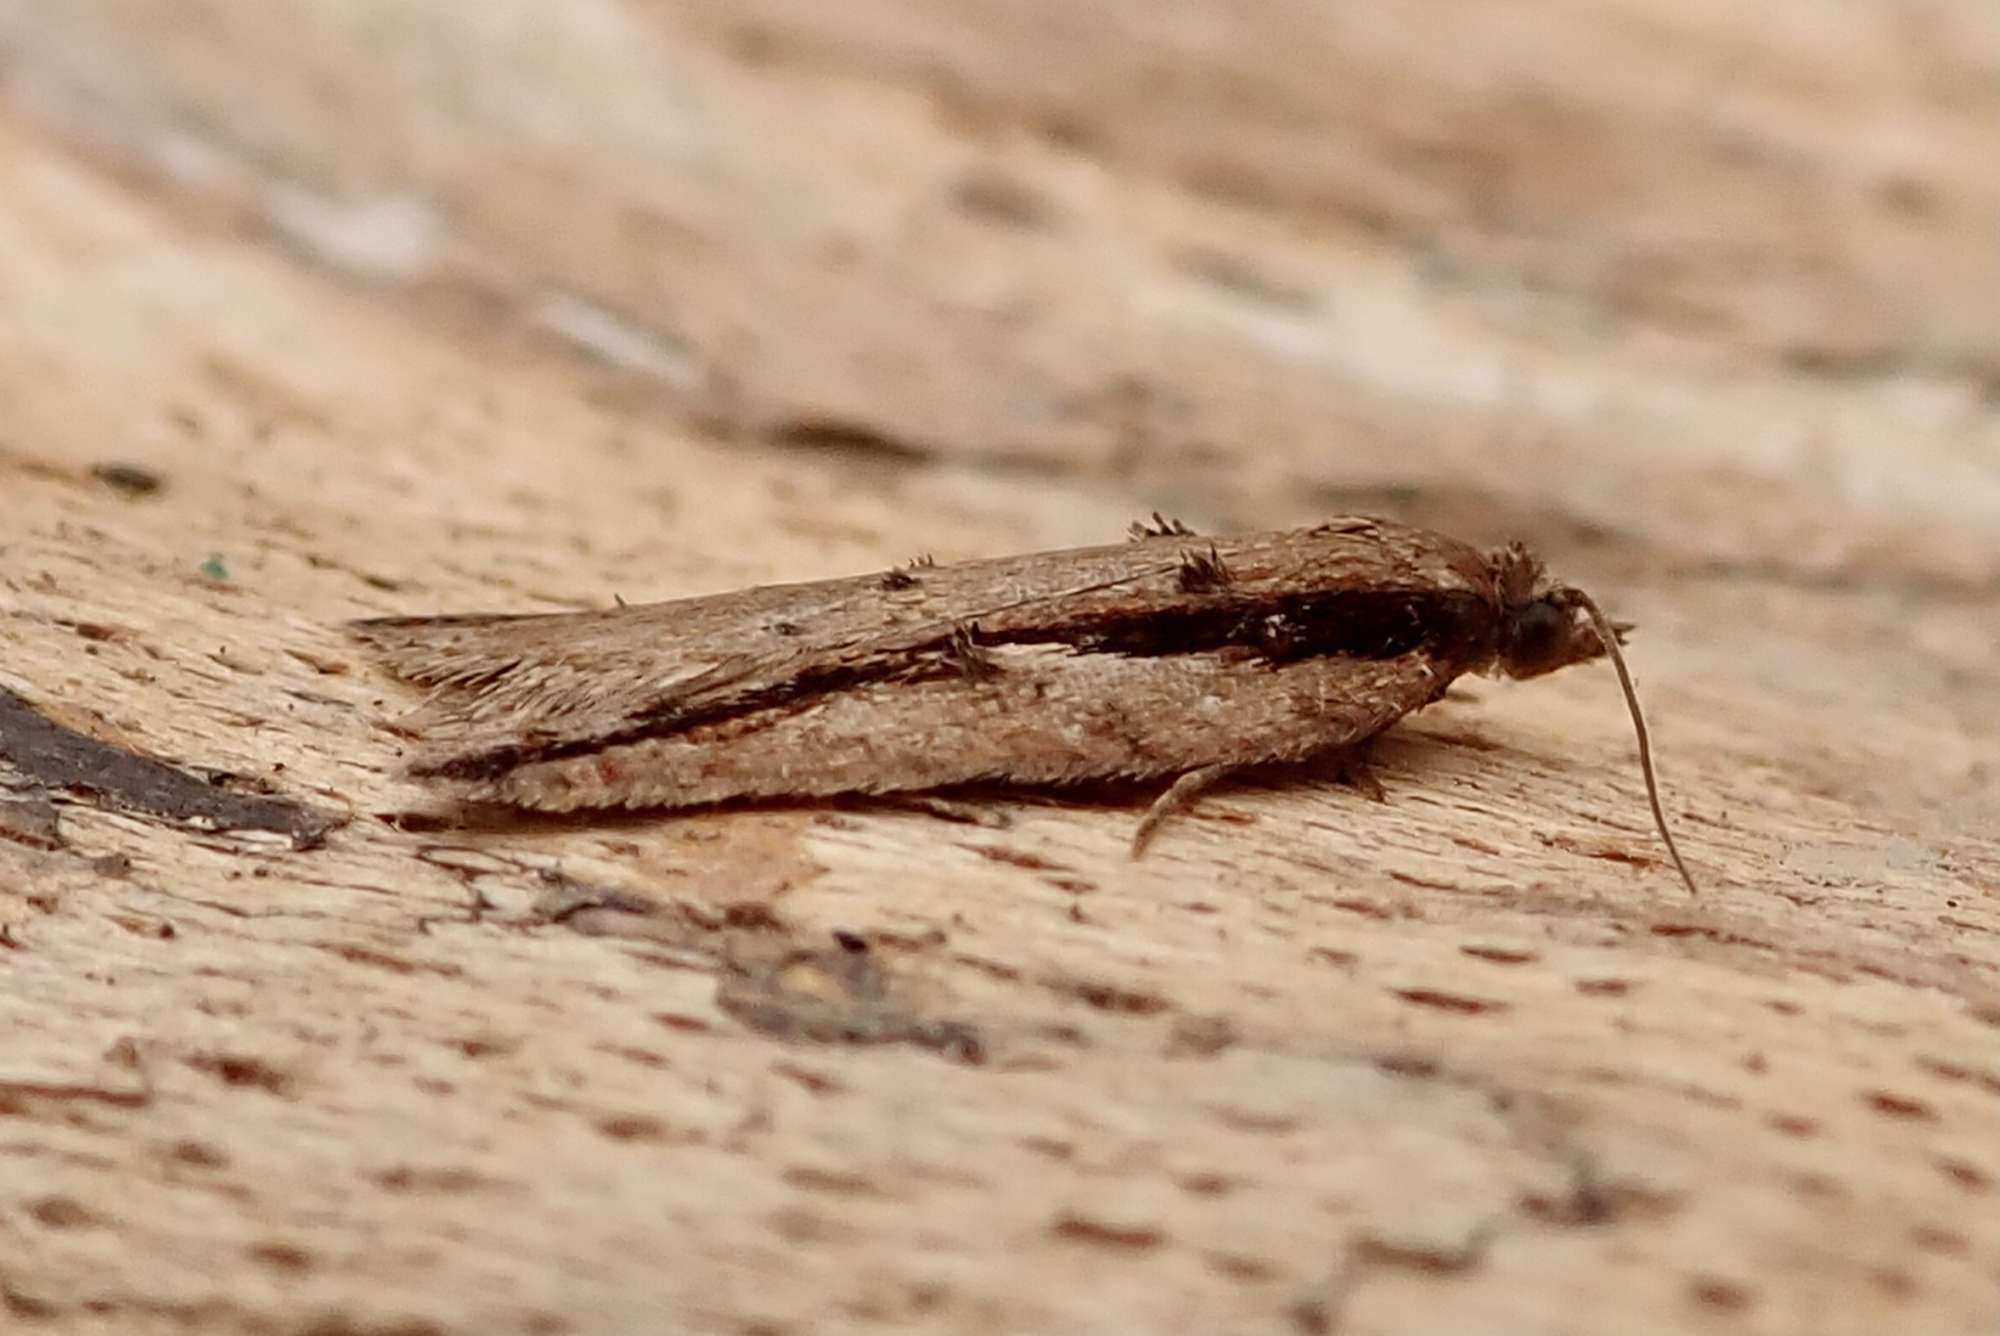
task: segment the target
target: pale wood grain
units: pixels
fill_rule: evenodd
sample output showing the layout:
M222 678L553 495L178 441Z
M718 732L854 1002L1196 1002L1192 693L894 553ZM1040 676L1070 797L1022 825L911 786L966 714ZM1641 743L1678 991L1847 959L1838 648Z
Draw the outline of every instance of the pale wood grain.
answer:
M2000 436L1990 243L2000 198L1999 35L1984 4L1793 6L1374 5L1360 28L1301 3L1203 6L912 4L509 3L0 3L0 680L75 728L185 764L234 771L353 820L316 851L62 802L59 849L0 838L0 1325L35 1330L1975 1330L2000 1295L2000 668ZM1707 894L1691 903L1656 855L1609 671L1470 688L1386 739L1375 757L1388 802L1312 777L1220 788L1131 864L1132 805L982 799L970 824L903 809L768 809L673 819L422 831L384 820L426 800L394 777L409 696L370 670L337 623L374 614L570 608L1107 539L1156 506L1204 527L1269 527L1361 507L1540 548L1626 618L1676 820ZM91 475L107 459L158 470L163 491L129 497ZM863 933L888 981L854 975L833 933Z

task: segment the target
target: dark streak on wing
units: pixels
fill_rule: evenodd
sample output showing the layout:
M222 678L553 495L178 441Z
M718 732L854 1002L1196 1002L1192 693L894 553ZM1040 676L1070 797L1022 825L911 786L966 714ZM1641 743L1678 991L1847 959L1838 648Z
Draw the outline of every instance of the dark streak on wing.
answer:
M1441 661L1457 657L1457 646L1479 635L1487 605L1469 591L1432 591L1420 596L1353 590L1315 596L1218 597L1162 612L1102 614L979 636L980 643L1138 658L1226 654L1233 650L1269 665L1316 658L1391 659L1428 646ZM877 645L868 657L810 664L779 680L724 693L707 683L633 715L625 727L570 740L510 743L418 763L414 774L462 780L489 779L523 762L559 759L741 717L798 708L826 695L888 683L907 685L959 676L951 627L939 633L889 647Z
M354 627L399 676L435 690L426 712L434 745L415 773L466 779L491 777L511 766L683 730L750 712L787 708L867 684L928 681L952 669L946 658L955 629L976 623L982 645L1061 646L1074 651L1135 657L1235 651L1276 663L1320 655L1394 656L1428 641L1477 635L1484 623L1486 564L1477 552L1437 535L1378 521L1348 519L1311 529L1214 542L1230 582L1212 590L1188 591L1179 580L1189 539L1171 533L1111 546L923 568L906 589L884 591L878 573L586 613L377 620ZM1439 643L1440 660L1460 657Z

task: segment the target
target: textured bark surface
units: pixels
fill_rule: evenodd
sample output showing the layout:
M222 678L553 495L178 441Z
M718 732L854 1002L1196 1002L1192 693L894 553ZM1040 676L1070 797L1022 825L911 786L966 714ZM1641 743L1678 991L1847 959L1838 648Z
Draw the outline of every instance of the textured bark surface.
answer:
M0 0L0 689L0 1167L0 1327L24 1331L1990 1330L2000 1302L2000 463L2000 20L1987 2L1722 4L1309 3L513 0ZM1140 798L989 797L956 808L778 807L675 818L439 825L396 771L409 695L371 670L337 624L356 615L574 608L1108 539L1154 508L1206 529L1262 529L1370 509L1486 541L1519 536L1626 618L1676 820L1706 894L1691 902L1658 857L1609 670L1469 688L1386 737L1374 757L1386 804L1312 774L1222 787L1128 862Z

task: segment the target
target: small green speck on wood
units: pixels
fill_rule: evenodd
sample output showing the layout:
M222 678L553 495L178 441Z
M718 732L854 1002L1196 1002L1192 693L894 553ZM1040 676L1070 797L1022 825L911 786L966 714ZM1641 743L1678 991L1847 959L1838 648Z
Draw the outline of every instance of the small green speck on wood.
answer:
M210 580L218 582L226 582L229 578L228 568L219 554L211 554L198 568L201 575Z

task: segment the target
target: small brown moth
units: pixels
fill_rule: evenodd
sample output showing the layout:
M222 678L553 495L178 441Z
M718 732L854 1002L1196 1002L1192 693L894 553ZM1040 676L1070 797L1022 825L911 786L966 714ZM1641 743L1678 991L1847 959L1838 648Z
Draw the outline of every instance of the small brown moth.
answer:
M1485 553L1437 533L1358 516L1309 528L1210 541L1156 515L1124 544L946 565L921 562L891 572L579 613L386 618L354 624L398 676L433 690L420 718L426 743L410 770L470 800L557 812L596 808L679 808L735 800L919 791L992 781L1026 786L1172 778L1134 836L1136 854L1165 815L1229 772L1351 748L1442 696L1453 679L1473 671L1529 678L1609 653L1630 705L1652 816L1675 867L1694 890L1661 808L1647 734L1614 627L1583 592L1545 578L1541 563L1518 544Z

